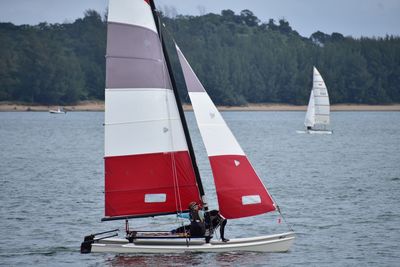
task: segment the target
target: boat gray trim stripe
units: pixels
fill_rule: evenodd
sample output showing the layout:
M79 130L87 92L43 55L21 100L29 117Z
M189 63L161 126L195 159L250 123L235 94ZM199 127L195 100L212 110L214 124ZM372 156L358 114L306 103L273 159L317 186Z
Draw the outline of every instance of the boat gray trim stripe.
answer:
M106 67L106 88L163 88L172 89L168 72L166 68L160 41L157 33L149 29L140 26L110 22L108 24L107 50Z

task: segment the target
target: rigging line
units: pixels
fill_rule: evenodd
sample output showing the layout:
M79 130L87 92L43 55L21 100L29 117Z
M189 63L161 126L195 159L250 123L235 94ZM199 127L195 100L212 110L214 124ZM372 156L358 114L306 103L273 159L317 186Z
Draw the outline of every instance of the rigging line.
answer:
M170 133L170 138L172 150L171 155L171 159L173 175L174 187L175 201L176 210L182 212L182 206L180 194L179 184L176 166L175 156L174 149L174 143L173 130L172 125L170 120L167 122L169 123ZM156 13L158 19L157 21L159 25L158 25L160 41L161 43L163 42L163 38L161 24L161 19L157 11ZM166 101L168 117L170 117L171 116L168 94L166 94ZM165 64L163 64L163 70L165 82L166 82L165 71Z
M277 204L277 210L281 216L283 220L288 227L290 231L294 232L294 231L290 223L289 224L285 217L281 211L281 210Z

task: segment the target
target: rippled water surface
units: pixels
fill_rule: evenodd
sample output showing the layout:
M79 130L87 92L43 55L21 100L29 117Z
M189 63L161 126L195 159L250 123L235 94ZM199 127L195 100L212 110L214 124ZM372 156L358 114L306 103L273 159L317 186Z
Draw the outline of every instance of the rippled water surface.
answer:
M317 135L297 134L296 130L302 130L303 112L227 112L223 115L274 198L280 206L287 221L297 233L294 245L288 253L191 253L159 255L133 255L95 254L83 255L79 253L79 246L85 234L116 228L123 228L123 222L117 221L100 223L103 213L103 127L104 113L76 112L63 115L53 115L46 113L10 113L2 112L0 119L0 266L183 266L187 265L234 266L399 266L400 258L400 112L336 112L332 114L334 135ZM227 227L227 237L239 237L282 232L288 229L284 223L280 223L277 214L268 214L256 217L229 221ZM198 162L211 206L217 207L209 166L199 134L195 128L193 113L187 113ZM173 218L158 218L131 222L131 226L170 229Z

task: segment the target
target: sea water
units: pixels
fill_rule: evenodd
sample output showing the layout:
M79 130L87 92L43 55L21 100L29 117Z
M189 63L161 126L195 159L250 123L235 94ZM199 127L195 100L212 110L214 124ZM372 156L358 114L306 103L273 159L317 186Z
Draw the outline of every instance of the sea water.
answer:
M398 266L400 261L400 112L335 112L331 115L333 135L300 134L295 131L303 128L304 112L224 112L223 116L251 161L257 172L282 210L283 218L274 213L236 220L229 220L226 230L227 238L272 234L287 231L291 228L297 233L294 244L288 253L257 253L247 252L225 253L194 253L151 255L80 254L79 249L84 235L119 228L123 237L124 221L100 222L104 212L104 170L103 163L104 131L103 126L104 112L72 112L65 115L54 115L43 112L1 112L0 120L0 266L184 266L188 265L213 266ZM192 112L186 114L204 184L211 207L218 208L209 164ZM131 221L131 228L171 229L176 219L159 217L154 219Z

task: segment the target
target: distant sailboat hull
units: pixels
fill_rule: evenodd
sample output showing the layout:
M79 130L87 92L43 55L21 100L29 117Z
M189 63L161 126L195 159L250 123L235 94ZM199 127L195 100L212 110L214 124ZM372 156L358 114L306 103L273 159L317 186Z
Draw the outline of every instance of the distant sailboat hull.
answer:
M173 239L168 240L162 239L158 239L140 240L130 243L125 239L114 238L104 239L92 244L91 252L122 253L172 253L195 252L223 252L242 251L265 252L287 252L293 243L296 235L292 232L286 232L286 233L256 237L231 239L229 242L213 241L205 244L204 239L198 240L193 239L188 242L184 239L179 240Z
M66 114L66 111L65 111L61 109L56 109L58 110L49 110L49 113L52 114Z
M334 132L331 130L317 130L311 129L313 130L306 130L305 133L312 134L331 134Z

